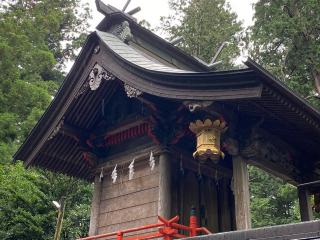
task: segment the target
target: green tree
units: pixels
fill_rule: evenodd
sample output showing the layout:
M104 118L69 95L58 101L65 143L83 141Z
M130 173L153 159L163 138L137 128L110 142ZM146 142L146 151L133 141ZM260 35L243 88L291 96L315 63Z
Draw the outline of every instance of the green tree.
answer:
M254 6L255 12L254 19L255 21L250 33L249 41L251 46L250 50L250 54L263 65L277 76L286 81L287 85L304 96L309 96L314 95L314 89L320 94L320 28L319 30L320 18L319 14L320 8L320 4L319 0L297 1L299 0L260 0Z
M25 170L21 162L14 165L7 164L5 165L0 164L0 238L5 240L30 239L50 239L50 234L54 228L54 212L47 195L42 191L40 186L42 185L41 176L37 171L29 170Z
M26 43L35 48L31 50L45 51L47 56L49 54L48 49L53 57L58 63L63 65L65 61L75 56L76 50L80 47L82 42L86 36L88 27L88 18L90 18L90 12L88 4L82 4L80 0L58 0L54 1L50 0L5 0L0 7L0 12L2 12L2 18L7 21L3 23L3 29L10 33L20 34L25 37ZM30 54L24 53L23 57L34 56L33 52L29 51ZM37 65L29 61L29 66L37 69ZM42 75L43 78L51 76ZM12 45L17 46L16 41ZM41 65L41 61L37 62ZM40 60L40 58L35 60Z
M270 175L262 170L253 166L249 166L250 194L250 206L251 210L252 222L253 227L257 227L268 226L292 223L297 222L300 220L299 210L297 198L297 191L295 187L291 185L280 179Z
M48 172L40 172L36 170L26 170L21 162L15 165L9 164L0 164L0 238L4 240L25 240L30 239L35 240L52 239L54 235L57 213L53 206L52 200L59 200L62 196L66 196L67 205L66 210L62 233L62 239L74 239L87 234L92 187L88 184L80 180L65 176L61 174L55 174Z
M78 47L86 33L89 12L87 6L83 6L80 0L7 0L1 2L0 9L0 146L0 239L52 239L54 232L56 212L52 205L52 200L59 200L63 194L69 201L67 205L63 233L64 239L74 239L88 230L89 206L91 195L91 185L87 183L64 176L35 170L25 170L19 162L16 166L11 164L12 156L49 104L55 94L64 74L62 70L66 61L73 58ZM72 191L67 189L70 183L74 183Z
M55 1L45 0L23 0L9 1L2 1L0 8L0 122L0 126L3 131L0 136L0 162L6 162L10 161L11 157L26 136L49 103L63 77L61 70L65 61L73 57L77 47L86 33L88 14L89 14L87 6L82 6L80 0L59 0Z
M92 193L92 185L82 180L71 177L66 176L62 174L58 174L47 171L41 171L43 180L47 184L43 185L42 190L46 193L48 198L52 200L60 201L62 197L65 197L65 201L66 205L62 231L61 235L61 239L68 240L73 240L82 236L87 236L89 227L90 212ZM55 220L54 223L55 226Z
M233 60L240 54L239 45L241 41L241 32L243 29L240 22L237 19L237 15L231 11L229 4L224 0L170 0L169 3L170 7L173 11L173 14L168 17L162 17L160 29L166 32L171 40L182 36L184 40L178 45L184 50L190 54L203 60L209 63L223 42L228 42L218 60L223 60L223 68L230 68L233 64Z

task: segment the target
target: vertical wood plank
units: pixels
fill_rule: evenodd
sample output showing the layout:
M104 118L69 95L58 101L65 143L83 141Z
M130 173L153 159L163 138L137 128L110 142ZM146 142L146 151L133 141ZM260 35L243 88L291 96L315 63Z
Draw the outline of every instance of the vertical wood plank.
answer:
M196 209L196 214L199 220L200 215L199 196L199 188L198 181L196 173L189 170L187 170L186 172L185 170L183 196L184 196L183 203L183 217L180 222L185 225L189 225L189 221L191 209L193 207L197 208Z
M219 209L220 213L218 217L220 222L219 230L222 232L230 231L232 230L231 217L231 209L229 209L233 206L230 206L229 186L228 185L230 180L227 178L221 178L218 183L219 189L218 193L219 203Z
M186 172L184 169L184 172L179 174L179 213L178 213L180 217L180 223L185 224L185 218L184 207L185 209L184 200L185 202L184 188L185 176Z
M102 183L100 180L100 179L99 175L96 175L94 183L94 189L92 201L91 210L90 220L89 231L89 236L93 236L97 234L98 232L98 223L100 207L100 203L102 187Z
M163 217L167 219L171 219L171 191L172 173L171 175L172 170L169 152L165 149L164 151L160 153L159 160L159 192L158 211L158 215Z
M177 166L177 162L179 161L173 161L173 163L171 167L172 168L171 172L172 176L171 191L172 191L171 204L171 214L174 215L179 215L179 213L180 207L179 209L180 203L180 183L179 179L181 175L180 175L179 171L179 167Z
M204 195L205 193L205 202L206 216L207 220L204 226L206 226L211 232L215 233L219 231L218 220L218 215L217 196L217 191L215 182L212 179L208 178L206 180Z
M249 180L248 173L247 164L244 159L240 156L233 156L233 168L234 190L235 204L236 224L237 230L241 230L250 229L251 227L250 205L249 184Z
M309 191L305 188L298 188L298 194L300 210L301 221L309 221L313 220L313 215L311 201Z

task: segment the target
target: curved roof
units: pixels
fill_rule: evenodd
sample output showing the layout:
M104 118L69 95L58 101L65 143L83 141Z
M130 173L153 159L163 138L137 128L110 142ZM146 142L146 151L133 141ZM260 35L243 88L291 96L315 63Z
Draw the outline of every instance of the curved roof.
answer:
M108 32L97 31L89 36L80 54L71 70L51 104L13 158L25 161L26 165L34 165L65 173L74 176L92 180L92 174L89 163L83 160L82 156L83 146L68 136L67 132L77 131L83 134L78 137L86 139L101 118L100 104L101 98L107 103L115 91L124 83L141 91L146 95L154 96L167 101L180 101L190 100L201 101L208 100L232 102L245 112L258 114L278 123L284 123L277 129L273 129L273 125L269 130L274 132L311 155L320 158L320 113L305 101L290 90L281 82L251 59L245 62L248 68L238 70L210 72L208 68L190 57L179 50L173 50L178 59L189 58L182 64L178 64L144 50L132 43L127 44L114 35ZM97 62L100 65L116 77L118 81L104 81L99 89L95 91L87 91L80 95L82 87L88 83L88 75ZM159 48L166 52L169 44L165 40ZM116 18L128 19L128 16L117 13ZM65 124L64 128L57 130L62 118ZM50 135L56 130L58 134L54 139L50 139ZM97 53L93 50L98 44L101 50ZM303 137L307 134L308 138Z
M144 53L140 52L137 48L123 42L118 38L110 33L97 31L97 35L101 41L101 47L105 47L102 55L101 53L101 64L108 70L120 79L130 85L144 92L149 94L172 99L197 100L209 100L246 98L259 97L261 93L261 83L256 77L254 71L247 69L229 71L211 72L204 72L192 71L171 66L160 62L151 56L146 57Z
M149 56L140 52L127 44L123 42L117 37L113 34L107 32L97 31L96 32L99 37L110 49L112 51L124 60L133 64L141 68L146 69L153 71L163 72L180 73L191 73L192 71L185 70L174 67L168 66Z

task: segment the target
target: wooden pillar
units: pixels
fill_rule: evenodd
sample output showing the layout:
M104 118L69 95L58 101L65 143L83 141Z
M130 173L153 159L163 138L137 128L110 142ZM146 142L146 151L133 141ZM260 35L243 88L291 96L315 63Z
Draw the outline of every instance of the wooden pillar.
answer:
M159 160L159 192L158 211L158 215L163 217L167 219L171 219L171 190L172 174L172 170L170 158L170 154L169 154L168 150L165 150L160 153Z
M251 228L250 203L249 186L249 180L248 173L247 164L244 159L240 156L233 156L233 172L234 188L235 208L236 222L236 226L237 230L243 230Z
M100 181L100 177L98 174L95 178L94 186L93 199L92 197L91 212L90 219L89 232L89 236L93 236L98 234L99 213L100 208L100 204L102 187L102 181Z
M298 194L300 210L301 221L309 221L313 220L313 214L312 209L310 196L309 191L305 188L301 188L303 187L299 188L298 189Z

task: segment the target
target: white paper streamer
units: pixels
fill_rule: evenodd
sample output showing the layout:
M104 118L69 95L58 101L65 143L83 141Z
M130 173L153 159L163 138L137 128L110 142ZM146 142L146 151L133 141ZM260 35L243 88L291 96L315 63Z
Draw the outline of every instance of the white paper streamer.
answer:
M129 180L132 180L134 175L134 167L135 157L130 164L128 168L129 168Z
M99 178L99 182L102 182L104 176L103 173L103 169L102 167Z
M115 183L117 179L117 175L118 177L117 172L117 164L116 164L111 174L112 182L113 183Z
M149 164L152 172L154 170L155 166L155 160L152 150L150 153Z

